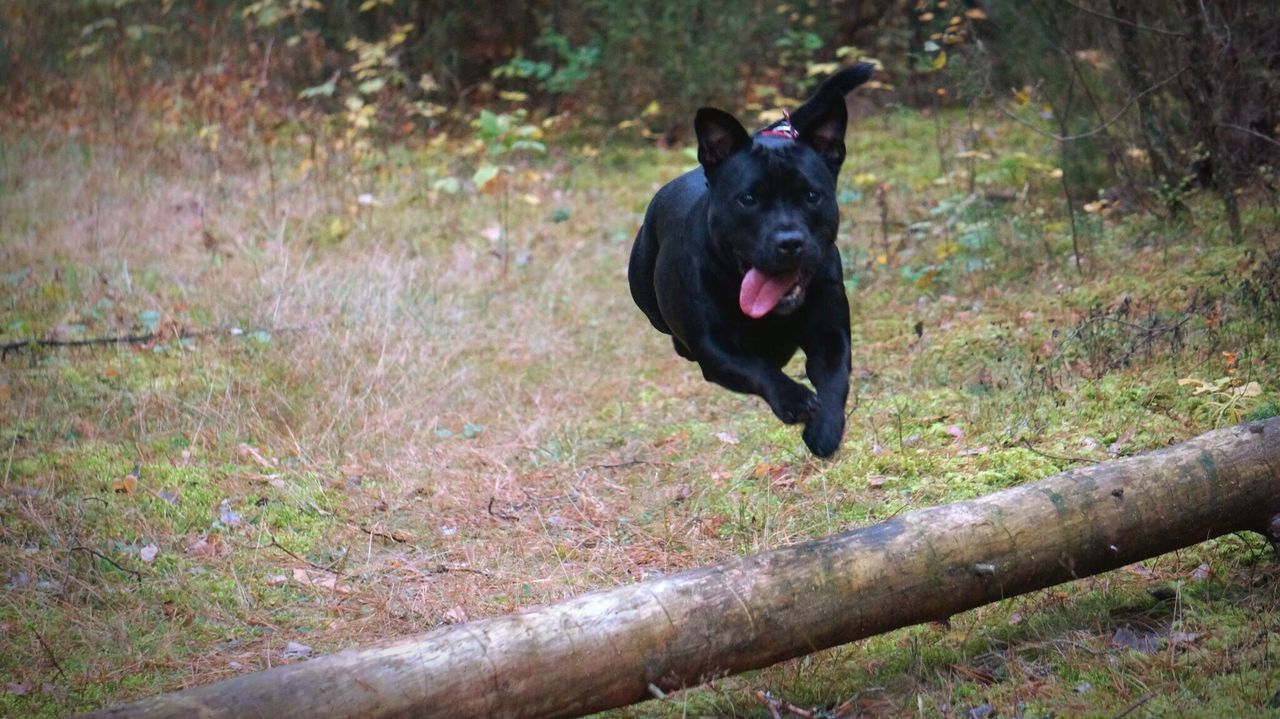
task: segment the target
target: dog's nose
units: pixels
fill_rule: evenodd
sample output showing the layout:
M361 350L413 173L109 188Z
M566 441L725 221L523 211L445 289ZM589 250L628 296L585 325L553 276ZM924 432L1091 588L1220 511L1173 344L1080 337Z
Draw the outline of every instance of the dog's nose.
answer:
M791 256L799 253L804 243L804 234L797 230L781 231L775 237L776 246L779 252L785 256Z

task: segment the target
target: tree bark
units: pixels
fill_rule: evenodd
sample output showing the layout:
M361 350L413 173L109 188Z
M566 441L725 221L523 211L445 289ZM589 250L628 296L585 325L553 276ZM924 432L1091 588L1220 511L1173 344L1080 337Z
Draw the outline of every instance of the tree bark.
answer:
M908 625L935 620L991 602L1112 569L1228 533L1249 529L1275 537L1280 509L1280 421L1279 417L1212 432L1168 449L1072 471L981 498L918 511L854 531L647 582L591 593L554 605L460 625L164 695L88 715L131 718L276 716L335 717L570 717L641 701L656 695Z

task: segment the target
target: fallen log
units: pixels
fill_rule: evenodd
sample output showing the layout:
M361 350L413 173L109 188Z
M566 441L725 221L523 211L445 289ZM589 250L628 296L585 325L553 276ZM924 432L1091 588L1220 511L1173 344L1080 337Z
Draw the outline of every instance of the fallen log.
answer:
M854 531L647 582L594 592L554 605L463 624L122 705L86 716L135 718L276 716L335 717L572 717L632 703L724 675L760 667L903 626L935 620L994 601L1105 571L1235 531L1259 531L1275 542L1280 531L1280 421L1280 417L1212 432L1168 449L1075 470L981 498L918 511Z

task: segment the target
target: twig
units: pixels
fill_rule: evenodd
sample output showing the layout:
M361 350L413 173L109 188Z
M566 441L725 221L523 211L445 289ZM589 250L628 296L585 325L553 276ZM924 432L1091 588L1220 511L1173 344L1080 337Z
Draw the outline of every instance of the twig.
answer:
M457 566L451 566L440 564L435 569L430 571L431 574L444 574L452 572L460 572L471 573L488 578L493 576L492 574L484 570L467 567Z
M54 667L58 675L64 679L67 678L65 672L53 652L40 632L33 627L29 627L36 637L47 657Z
M1101 125L1083 133L1067 136L1061 135L1044 130L1003 107L1000 108L1002 113L1040 135L1062 143L1088 138L1103 132L1122 117L1137 100L1157 90L1183 74L1189 68L1185 66L1173 74L1152 86L1130 97L1123 107Z
M73 347L118 344L129 344L149 342L159 338L159 333L149 333L142 335L125 335L69 340L45 339L29 339L10 342L0 345L0 356L6 355L11 351L28 347ZM197 334L184 332L178 336L180 340Z
M343 572L334 569L338 561L336 561L328 567L324 567L302 557L280 544L273 535L267 535L271 538L269 546L277 548L296 560L320 571L328 572L340 576L345 576Z
M1123 711L1115 716L1114 719L1122 719L1130 714L1155 697L1155 692L1149 691Z
M656 465L661 463L650 462L646 460L636 459L632 459L627 461L615 463L603 463L591 465L585 468L589 470L594 469L622 469L640 465Z
M1057 455L1042 451L1033 446L1029 440L1023 438L1022 443L1025 448L1040 456L1059 461L1076 462L1095 464L1099 462L1100 460L1071 456Z
M496 501L496 497L491 497L488 503L487 510L491 516L508 521L519 521L517 516L502 512L496 512L494 509L494 505Z
M780 709L789 713L802 719L813 719L817 716L815 712L801 708L784 700L773 697L768 693L758 689L755 694L758 699L766 705L775 719L781 719Z
M94 549L80 545L71 546L69 551L83 551L107 562L121 571L133 575L136 580L140 583L142 579L142 575L140 572L126 568L108 556Z
M408 543L410 540L401 533L397 532L385 532L380 530L372 529L354 522L348 522L353 526L355 526L364 532L372 536L387 539L399 543Z
M1264 141L1280 147L1280 142L1275 139L1250 128L1228 123L1218 123L1219 127L1230 129L1245 133L1253 136Z
M1082 6L1070 0L1061 0L1066 4L1076 9L1099 18L1133 27L1140 30L1177 37L1185 37L1186 33L1177 31L1173 31L1140 24L1136 22L1121 18Z
M15 425L14 430L3 476L3 481L6 485L9 479L14 455L14 451L16 447L16 443L20 433ZM20 421L23 417L19 417Z
M163 333L134 334L63 340L57 339L25 339L0 344L0 359L4 359L10 352L29 347L72 347L99 346L117 344L138 344L164 339L187 339L235 332L235 328L215 328L204 330L185 330L173 336ZM310 329L313 325L301 325L296 327L283 327L266 330L271 333L283 333ZM243 335L251 332L242 330Z

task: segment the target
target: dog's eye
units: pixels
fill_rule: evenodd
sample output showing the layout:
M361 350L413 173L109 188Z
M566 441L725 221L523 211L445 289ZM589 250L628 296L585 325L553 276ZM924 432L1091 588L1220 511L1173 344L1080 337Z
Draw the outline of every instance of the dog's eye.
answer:
M822 197L821 193L811 190L806 193L806 201L810 204L817 204L821 201Z
M752 193L749 192L739 195L737 199L740 205L744 207L753 207L757 205L758 201Z

